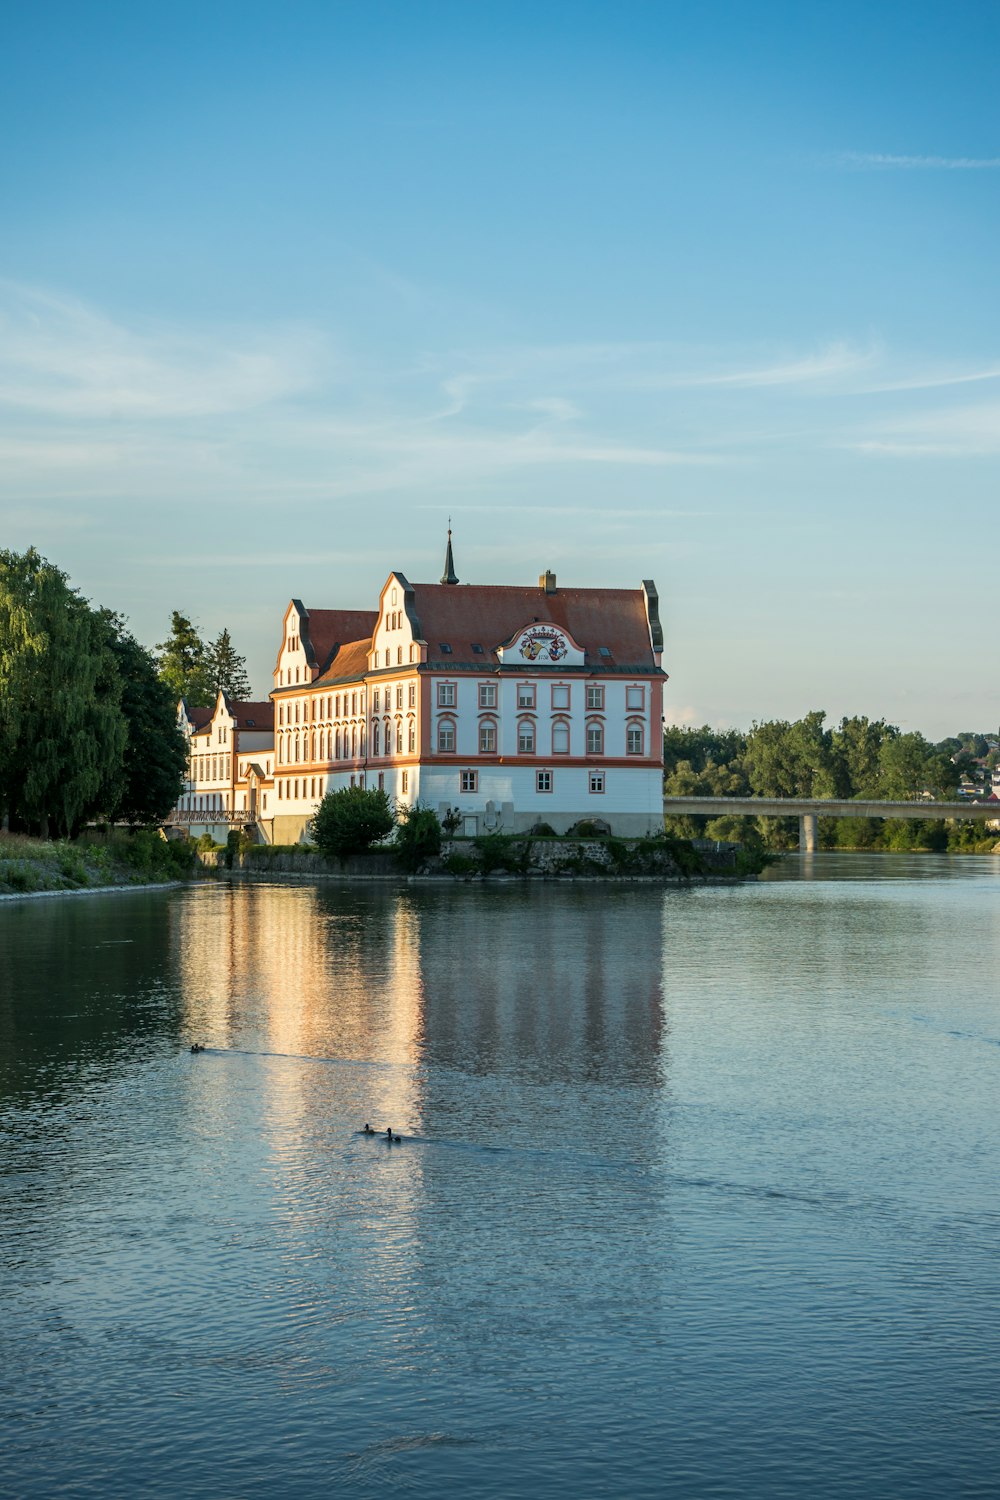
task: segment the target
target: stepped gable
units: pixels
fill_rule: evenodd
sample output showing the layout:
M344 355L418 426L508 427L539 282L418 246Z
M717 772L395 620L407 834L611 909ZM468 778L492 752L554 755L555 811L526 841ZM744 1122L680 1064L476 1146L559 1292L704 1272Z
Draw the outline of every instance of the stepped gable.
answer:
M495 667L494 651L535 620L560 626L586 651L588 666L658 672L650 639L643 590L560 587L550 594L537 587L478 585L413 584L413 606L427 650L428 661L441 666L459 665L490 670ZM485 656L472 651L473 642L483 645ZM440 652L442 642L451 646L451 654ZM599 648L606 647L610 655L604 656Z
M363 677L367 670L369 654L371 649L371 636L365 639L355 640L339 647L325 672L311 685L314 688ZM373 629L375 620L378 616L373 616Z
M370 642L378 619L378 612L370 610L306 610L296 601L299 606L302 623L300 634L308 659L322 675L330 666L337 649L365 638Z

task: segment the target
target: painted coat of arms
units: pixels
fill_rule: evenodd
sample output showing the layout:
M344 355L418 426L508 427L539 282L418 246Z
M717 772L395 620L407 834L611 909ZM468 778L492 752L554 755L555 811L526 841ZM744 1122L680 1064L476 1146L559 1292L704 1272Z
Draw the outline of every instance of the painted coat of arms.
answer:
M520 654L526 661L545 661L556 662L567 656L567 646L565 638L557 631L550 627L539 626L525 632L520 644Z

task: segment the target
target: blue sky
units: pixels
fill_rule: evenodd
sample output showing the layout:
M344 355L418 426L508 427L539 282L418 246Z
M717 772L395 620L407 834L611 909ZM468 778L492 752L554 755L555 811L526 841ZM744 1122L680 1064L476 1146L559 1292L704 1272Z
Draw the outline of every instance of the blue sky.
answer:
M190 613L209 636L227 624L265 693L285 602L372 607L389 568L436 579L449 514L464 582L525 582L550 566L566 584L627 586L653 576L662 596L673 719L731 724L822 709L878 715L934 735L1000 722L990 655L992 572L976 560L994 536L1000 439L1000 311L995 289L1000 149L995 83L1000 10L976 4L382 3L61 5L41 2L6 17L0 144L0 545L40 548L92 599L122 609L148 645L163 638L172 607Z

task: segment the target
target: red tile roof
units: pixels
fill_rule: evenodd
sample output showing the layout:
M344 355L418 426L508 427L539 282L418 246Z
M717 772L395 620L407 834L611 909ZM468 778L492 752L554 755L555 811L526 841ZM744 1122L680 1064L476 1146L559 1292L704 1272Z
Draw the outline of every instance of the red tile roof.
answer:
M336 649L366 637L370 640L374 632L378 618L378 612L373 610L334 610L312 609L306 611L303 606L301 637L309 657L310 646L315 664L322 674L328 669Z
M361 676L367 671L369 653L371 648L371 636L340 647L328 668L313 685L313 688Z
M482 667L491 664L493 651L535 620L561 626L587 653L588 666L624 666L656 669L642 589L560 588L548 595L540 587L414 584L406 602L416 615L421 636L427 643L429 661L448 661ZM451 654L443 657L440 647L443 642L451 646ZM473 642L483 645L485 656L472 651ZM608 648L610 656L600 654L601 646Z
M234 702L227 700L229 709L237 722L237 729L265 730L274 728L274 706L271 701L245 702Z

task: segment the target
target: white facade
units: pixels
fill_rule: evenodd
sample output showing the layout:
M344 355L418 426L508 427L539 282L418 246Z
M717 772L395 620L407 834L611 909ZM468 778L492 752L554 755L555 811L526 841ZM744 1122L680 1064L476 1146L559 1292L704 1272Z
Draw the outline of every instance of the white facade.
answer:
M326 792L354 785L383 788L394 803L427 805L466 833L527 831L542 823L563 834L580 822L595 822L618 834L641 835L662 829L662 644L655 587L647 582L639 589L560 589L549 572L534 587L462 586L455 580L449 540L445 577L439 585L412 585L401 572L390 573L373 610L309 610L293 599L284 613L270 704L231 704L221 695L211 713L180 711L189 742L189 777L174 820L195 827L255 822L264 837L283 844L308 837L308 823Z
M288 607L275 673L275 841L304 837L308 821L325 792L352 785L381 786L397 802L430 806L470 833L496 829L520 833L542 822L563 833L579 821L596 821L621 834L644 834L662 828L662 651L655 590L559 590L551 574L543 575L537 589L409 584L404 575L392 572L382 590L369 637L333 647L327 660L306 644L319 622L329 639L338 631L338 612L311 613L296 600Z

